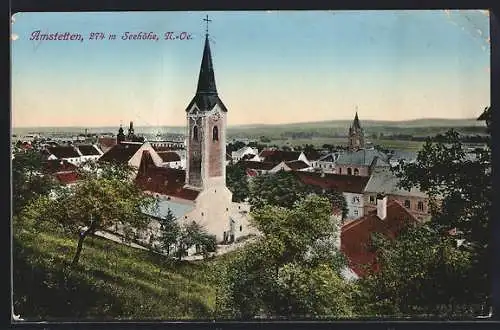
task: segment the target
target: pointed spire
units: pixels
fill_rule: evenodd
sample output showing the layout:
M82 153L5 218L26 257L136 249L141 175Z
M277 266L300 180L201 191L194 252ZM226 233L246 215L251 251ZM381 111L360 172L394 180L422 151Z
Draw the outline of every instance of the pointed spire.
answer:
M207 32L205 36L205 42L202 60L200 69L199 76L198 84L196 94L205 94L217 95L216 85L211 53L209 41Z
M360 122L358 117L358 113L356 109L355 117L352 125L352 127L355 129L360 129L361 127Z

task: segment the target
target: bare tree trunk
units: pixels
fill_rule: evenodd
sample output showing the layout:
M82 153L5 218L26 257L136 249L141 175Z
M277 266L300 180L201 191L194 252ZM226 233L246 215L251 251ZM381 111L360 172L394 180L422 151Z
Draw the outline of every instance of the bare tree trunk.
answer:
M73 259L71 265L72 267L76 265L78 263L83 247L83 242L89 232L89 229L79 233L79 238L76 251Z

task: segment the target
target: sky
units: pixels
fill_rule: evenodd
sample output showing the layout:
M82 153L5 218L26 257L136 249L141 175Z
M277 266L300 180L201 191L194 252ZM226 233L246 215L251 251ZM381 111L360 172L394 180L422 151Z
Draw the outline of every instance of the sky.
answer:
M228 125L271 124L352 119L357 108L360 120L407 120L419 118L476 118L490 102L490 76L489 17L486 10L450 10L400 11L265 11L243 12L140 12L17 13L12 18L11 39L12 127L72 126L85 127L114 126L133 120L135 126L184 126L185 110L196 90L204 40L206 13L210 18L209 29L215 74L219 96L228 109ZM66 32L82 34L84 41L38 41L29 39L36 29L44 33ZM125 32L155 32L160 40L120 40ZM176 35L185 32L192 37L188 40L163 40L164 33L172 31ZM90 33L104 33L105 40L88 40ZM108 40L108 34L116 34L116 40Z

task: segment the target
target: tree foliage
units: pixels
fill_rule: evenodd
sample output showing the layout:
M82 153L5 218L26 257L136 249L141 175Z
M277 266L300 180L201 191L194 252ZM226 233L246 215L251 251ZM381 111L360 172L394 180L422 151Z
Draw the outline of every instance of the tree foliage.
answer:
M343 317L351 315L352 308L348 286L340 277L340 269L343 265L335 243L339 224L333 222L331 216L331 205L328 199L315 196L309 196L295 204L293 208L287 209L282 207L267 205L252 212L253 223L263 234L263 238L254 243L245 246L225 269L221 277L219 306L223 316L247 319L262 316L277 318L282 317ZM329 245L328 249L320 248Z
M232 193L232 198L233 202L243 202L249 195L249 186L247 176L244 168L237 164L232 165L228 165L226 168L226 183L228 188Z
M46 195L59 184L51 177L43 174L43 160L42 156L38 151L30 150L15 153L12 163L12 189L13 213L18 214L24 206L37 197Z
M328 198L332 204L332 207L338 208L342 210L343 219L348 213L347 203L343 194L334 190L321 188L316 186L303 184L292 171L278 171L280 172L266 174L255 177L250 183L249 195L250 195L249 201L252 208L259 209L266 205L270 205L288 208L291 208L298 201L311 194L314 194Z
M79 236L77 249L74 256L72 264L78 263L84 240L88 235L100 230L107 230L118 228L127 240L134 237L137 230L145 229L151 219L142 212L155 206L154 199L146 195L131 182L123 180L127 169L115 175L101 175L112 171L105 165L99 165L100 171L87 171L80 181L75 186L57 188L54 198L44 197L39 198L29 205L24 215L38 222L56 222L68 231Z
M488 254L488 225L491 215L492 187L491 166L491 150L488 145L485 149L475 150L475 157L466 154L457 132L450 129L438 143L429 138L418 154L416 162L404 164L395 169L396 174L401 180L401 186L407 189L415 185L430 196L432 217L430 221L401 235L393 243L379 243L377 250L379 255L380 273L372 275L362 282L370 301L364 305L372 307L371 312L379 314L411 314L420 313L428 315L477 315L478 311L489 304L490 290L490 260ZM450 230L457 233L450 237ZM462 243L458 249L457 242Z

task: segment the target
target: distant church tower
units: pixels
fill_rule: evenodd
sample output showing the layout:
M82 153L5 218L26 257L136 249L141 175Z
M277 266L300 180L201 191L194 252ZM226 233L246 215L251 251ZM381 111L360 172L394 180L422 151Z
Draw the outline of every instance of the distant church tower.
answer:
M349 127L348 146L349 150L354 151L365 148L364 139L364 133L362 128L361 127L357 111L356 112L355 117L352 124L350 128Z
M116 139L117 139L117 143L119 144L124 141L125 141L125 137L122 125L120 125Z
M225 187L225 173L227 109L219 97L217 92L207 27L207 32L205 36L205 41L196 94L186 109L187 117L187 148L186 181L186 186L200 190L204 190L218 186Z

